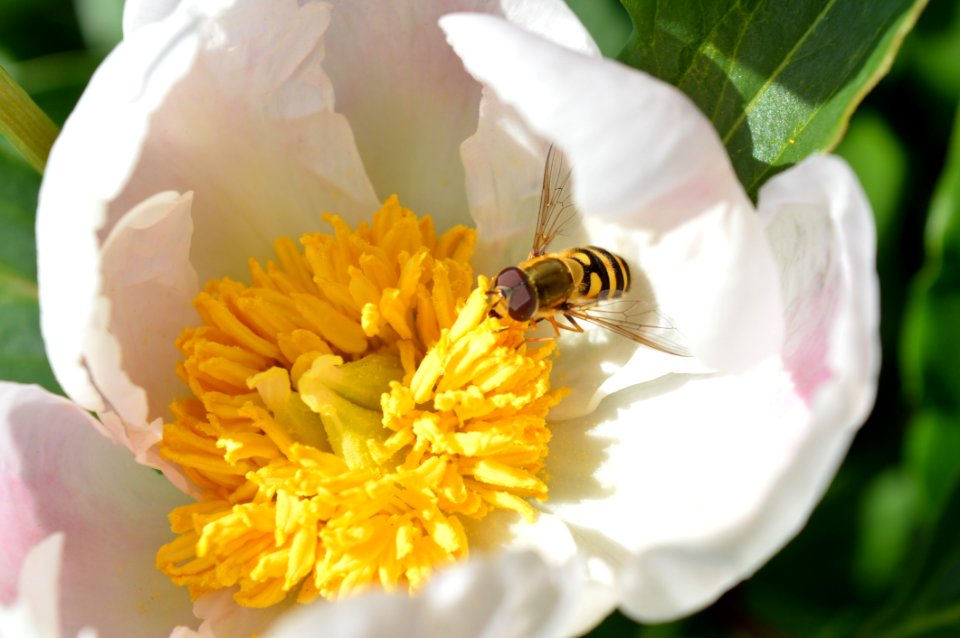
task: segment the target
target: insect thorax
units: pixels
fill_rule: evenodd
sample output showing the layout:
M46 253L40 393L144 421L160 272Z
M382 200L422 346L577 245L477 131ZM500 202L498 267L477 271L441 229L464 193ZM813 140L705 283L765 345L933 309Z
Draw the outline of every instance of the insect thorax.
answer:
M569 259L553 254L548 254L525 262L520 266L527 274L536 292L540 311L556 308L569 299L571 295L575 293L578 285L583 276L583 270L576 264L571 264Z

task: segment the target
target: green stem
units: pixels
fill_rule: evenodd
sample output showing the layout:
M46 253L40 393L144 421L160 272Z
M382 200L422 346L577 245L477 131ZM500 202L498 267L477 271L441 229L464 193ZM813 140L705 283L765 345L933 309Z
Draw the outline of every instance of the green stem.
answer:
M7 138L39 173L43 172L50 149L59 132L58 128L4 69L0 65L0 134Z

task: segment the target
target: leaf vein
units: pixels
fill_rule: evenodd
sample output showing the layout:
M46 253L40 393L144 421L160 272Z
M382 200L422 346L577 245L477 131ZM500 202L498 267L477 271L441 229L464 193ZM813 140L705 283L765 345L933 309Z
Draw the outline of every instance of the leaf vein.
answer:
M727 87L732 84L732 76L734 68L740 48L746 38L748 28L763 1L755 3L753 10L749 14L746 20L743 21L743 27L738 35L735 45L729 57L729 61L724 73L724 79L712 112L710 118L712 122L716 123L718 114L724 98Z
M764 169L757 174L751 182L747 190L751 192L758 188L777 165L791 145L790 140L796 141L813 122L824 108L829 105L834 97L843 89L847 87L847 80L855 75L855 69L852 64L843 78L843 82L839 82L828 96L817 104L806 119L796 130L794 134L786 143L782 143L776 156L769 161ZM884 29L879 27L868 41L871 45L883 37ZM864 46L856 51L855 58L865 51L871 50L873 46Z
M703 39L692 56L690 62L682 74L674 84L680 88L688 75L696 65L698 57L703 55L706 48L713 43L713 38L722 24L731 13L736 9L740 7L741 0L737 0L732 3L724 14L715 22L713 26Z
M807 41L816 29L831 11L837 0L829 0L827 5L820 11L816 17L780 63L756 92L751 99L745 106L742 112L722 139L725 146L755 107L760 98L768 91L775 81L793 59L795 54Z

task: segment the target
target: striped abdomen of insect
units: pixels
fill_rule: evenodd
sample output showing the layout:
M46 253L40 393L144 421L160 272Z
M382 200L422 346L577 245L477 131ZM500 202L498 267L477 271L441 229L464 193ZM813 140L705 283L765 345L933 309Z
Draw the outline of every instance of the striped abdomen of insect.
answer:
M562 259L574 275L575 296L569 300L574 303L597 300L620 298L630 288L630 270L625 261L619 256L603 248L595 246L587 246L567 249L556 254L557 258Z

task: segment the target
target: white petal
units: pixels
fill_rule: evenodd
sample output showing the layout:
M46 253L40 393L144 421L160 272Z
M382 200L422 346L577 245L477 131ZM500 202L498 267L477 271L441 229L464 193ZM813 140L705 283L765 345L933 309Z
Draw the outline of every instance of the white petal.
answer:
M537 137L515 111L485 89L481 105L477 132L461 145L461 154L466 173L467 195L478 238L473 264L477 272L491 277L504 267L517 264L526 258L531 248L542 186L544 161L548 145Z
M276 605L263 609L245 607L238 604L233 598L235 588L213 591L198 598L194 606L194 614L203 621L197 630L186 627L179 627L169 638L234 638L238 636L261 635L286 611L289 605Z
M0 382L0 517L5 523L0 528L4 579L19 572L20 563L28 548L55 531L66 532L61 580L61 615L64 634L73 636L84 626L94 627L100 636L166 636L175 625L189 622L192 617L187 593L173 584L153 566L156 550L172 538L165 515L185 499L159 474L135 463L126 449L113 445L95 431L91 417L75 405L35 387ZM10 592L10 580L5 580L4 591Z
M124 3L122 25L124 35L129 36L132 32L145 25L161 20L173 12L181 0L128 0Z
M86 338L97 311L99 247L117 221L149 197L162 191L194 192L191 260L202 281L222 275L243 276L248 257L269 258L273 239L318 228L322 211L331 210L358 217L376 208L378 203L364 172L346 119L333 112L333 91L321 66L329 6L292 1L233 4L203 1L182 3L165 19L140 27L123 41L98 70L52 150L41 191L38 213L38 258L43 331L54 371L66 392L91 410L105 407L85 370Z
M533 553L503 553L492 559L474 559L439 572L418 595L374 593L364 594L335 603L319 603L291 613L267 633L270 638L291 638L322 633L347 638L375 638L438 636L449 638L509 638L558 636L566 624L569 606L574 597L576 580L565 571L549 567Z
M783 335L776 272L759 224L711 125L678 90L619 64L569 51L493 17L472 15L446 16L440 23L469 71L521 115L529 127L564 150L572 167L574 200L582 214L586 239L623 255L633 266L640 290L645 279L657 308L670 317L699 360L716 369L740 371L778 352ZM623 367L623 378L601 393L634 384L629 365L623 366L624 351L633 352L632 344L620 340L607 349L612 367Z
M332 20L328 35L325 64L336 91L338 111L348 116L369 174L381 199L396 192L402 202L420 214L432 214L440 230L458 223L469 224L464 188L464 171L458 156L460 143L476 131L480 86L463 70L461 62L450 49L437 25L438 18L449 12L466 11L492 12L540 32L549 32L569 46L596 51L592 40L564 3L557 0L540 1L510 0L494 3L483 0L425 0L417 2L394 2L387 0L337 0L333 3Z
M877 283L873 267L874 236L869 208L849 169L834 159L812 159L772 180L760 203L778 262L786 298L787 332L783 354L739 375L675 375L610 396L595 416L556 425L547 467L552 479L548 509L568 522L583 553L620 574L624 611L641 620L662 620L688 613L716 599L723 591L753 572L799 530L830 480L874 398L879 357Z
M279 235L295 236L320 226L323 211L366 216L378 206L358 156L346 119L333 112L333 89L324 70L324 39L330 16L329 5L312 2L228 3L200 1L183 4L169 19L135 33L132 40L153 29L169 29L178 22L195 47L192 65L174 82L165 82L163 103L153 113L138 166L113 209L120 215L147 197L164 190L193 191L195 234L191 254L201 280L224 275L245 273L247 258L272 256L272 241ZM144 75L157 60L135 60Z
M104 397L121 418L129 423L140 424L167 415L170 398L187 393L187 388L175 374L175 363L181 358L175 347L175 341L184 327L199 320L190 302L199 291L197 278L189 261L190 238L192 231L190 212L192 196L173 193L161 193L132 210L113 229L102 250L102 293L92 332L88 339L90 371L96 385L104 391Z
M459 10L480 10L485 3L478 0L395 2L380 0L335 0L326 42L327 54L324 64L336 90L337 110L348 117L367 170L380 199L398 193L401 203L421 214L433 215L440 229L467 222L463 186L463 171L457 156L459 143L475 129L479 89L446 44L436 21L445 12Z
M482 93L477 131L461 145L461 154L466 174L466 185L471 217L478 232L478 244L474 261L477 271L491 276L507 265L513 265L526 258L531 246L540 197L547 143L529 127L513 108L505 104L486 87ZM512 0L501 3L506 19L563 46L593 56L600 56L599 51L588 32L564 3L532 2L528 0Z
M14 604L7 606L0 605L0 636L23 636L27 638L58 638L60 634L58 601L59 597L59 581L60 561L63 545L63 533L53 534L30 549L21 566L17 599Z
M547 512L539 512L535 522L528 522L514 512L501 510L493 512L479 521L465 521L465 527L473 552L492 554L505 551L527 551L534 552L550 565L571 570L571 576L583 581L578 594L572 603L565 625L564 635L579 635L588 631L615 609L619 601L619 593L615 576L605 565L592 564L578 558L578 543L569 525L559 517Z
M772 361L742 376L675 375L624 391L607 399L593 417L563 423L555 428L548 465L551 493L546 508L567 521L584 554L603 568L628 580L638 593L622 601L636 616L652 621L684 613L708 602L745 573L736 569L740 556L711 548L737 529L734 539L745 532L779 474L784 471L803 442L810 417L808 408L795 396L788 376ZM695 560L658 569L656 560L671 551L680 556L697 556ZM648 556L655 558L639 567L633 562ZM752 546L739 549L750 555Z
M600 56L600 50L587 30L566 3L558 0L501 0L500 7L504 17L511 22L529 31L567 48L592 56Z

